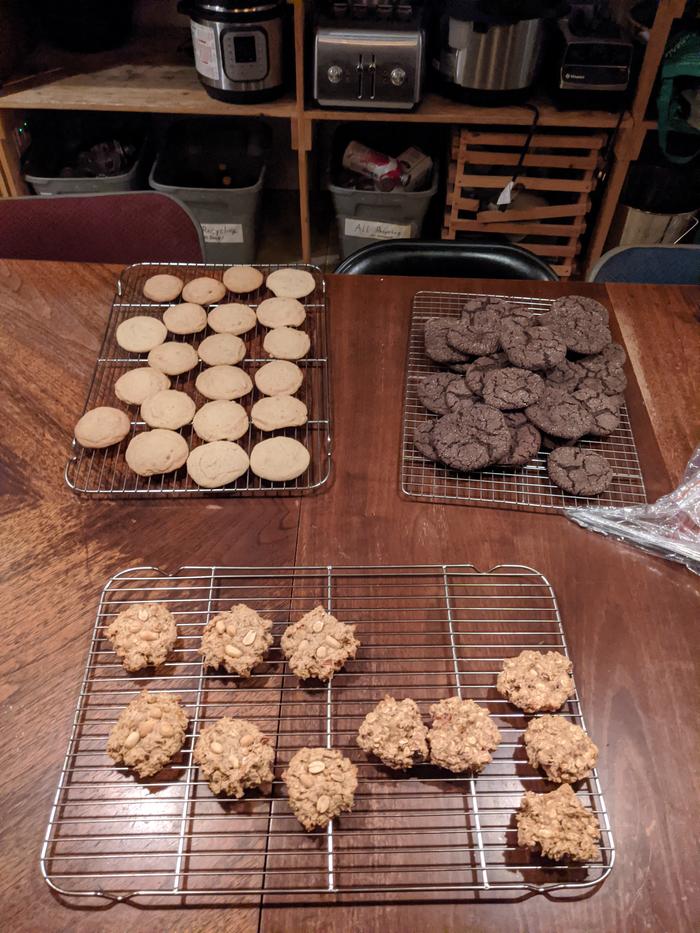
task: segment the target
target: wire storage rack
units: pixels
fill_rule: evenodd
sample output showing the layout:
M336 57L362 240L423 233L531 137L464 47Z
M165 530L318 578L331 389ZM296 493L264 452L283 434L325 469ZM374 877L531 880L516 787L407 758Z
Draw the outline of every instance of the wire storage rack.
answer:
M554 591L543 575L525 566L498 566L484 573L469 565L274 568L184 567L171 576L149 567L129 568L110 579L101 596L70 738L41 854L41 869L51 888L65 895L155 901L170 897L236 900L250 894L305 895L440 891L543 892L566 890L568 896L602 882L614 864L614 843L597 772L576 786L579 799L597 815L601 828L600 860L584 865L550 862L517 846L514 815L525 790L552 790L527 761L521 737L529 718L497 695L494 681L504 659L526 648L568 651ZM452 774L424 763L407 772L390 771L358 749L355 736L363 718L385 694L414 698L426 723L431 703L455 694L478 701L490 711L503 737L491 763L478 775ZM192 749L201 727L224 715L247 718L272 737L276 756L272 795L250 792L238 802L213 795L193 764ZM185 744L170 766L150 780L139 780L109 759L105 750L108 734L123 707L144 688L179 694L191 718ZM353 811L333 820L326 831L304 832L290 811L280 776L295 751L304 746L333 746L357 765L359 780ZM299 682L286 668L278 643L285 626L320 603L342 621L354 623L361 646L356 657L327 684ZM243 681L202 669L198 648L202 629L210 617L242 601L273 621L274 643L264 665ZM134 602L162 602L177 616L178 642L170 660L159 670L130 675L122 669L105 636L105 627L118 612ZM586 728L577 693L559 713Z
M316 289L303 301L307 314L303 327L311 338L309 354L297 363L304 371L304 381L297 395L308 407L308 420L305 426L264 433L251 424L247 433L237 441L249 453L255 444L274 434L284 434L295 438L306 446L310 454L309 468L297 479L284 482L262 480L249 471L227 487L210 489L198 486L188 475L184 466L173 473L142 478L130 470L123 455L134 434L149 428L140 419L138 406L128 406L132 421L130 433L120 444L101 450L84 449L74 440L65 472L66 483L77 493L110 498L217 495L240 496L299 495L318 488L328 480L331 463L331 420L328 318L325 281L317 266L298 265L292 267L305 269L315 275ZM147 365L147 354L133 354L122 349L116 342L116 329L122 321L138 314L159 318L171 303L158 304L143 298L143 285L150 276L161 273L175 273L186 282L198 276L209 275L219 279L228 264L176 263L139 263L126 268L117 282L115 295L84 409L105 405L124 409L124 404L114 394L114 382L131 368ZM270 360L261 347L267 329L256 323L254 330L240 336L246 342L247 356L239 365L253 378L255 370ZM195 390L195 379L205 365L201 363L190 372L171 378L171 388L186 391L200 408L207 400ZM254 308L272 294L264 285L248 295L227 294L221 302L242 302ZM183 336L169 334L167 339L196 345L212 332L208 327L199 334ZM191 450L201 442L189 425L180 430ZM239 400L248 410L261 395L255 386L251 395ZM257 264L257 268L266 275L275 269L291 266Z
M622 407L619 427L609 437L583 439L578 442L580 446L598 451L606 457L614 472L614 478L609 488L597 497L589 498L568 493L551 482L546 470L547 452L542 449L525 467L515 468L494 466L474 473L459 472L439 463L428 461L414 448L413 439L416 426L424 421L438 418L425 409L417 396L417 386L423 376L441 368L424 354L424 322L433 317L460 319L463 304L469 297L485 297L468 294L424 291L416 294L413 301L407 361L407 379L405 393L400 474L400 488L405 495L433 500L539 511L560 511L566 507L637 505L647 503L645 486L627 407ZM534 317L550 309L553 299L512 297L499 296L519 305Z

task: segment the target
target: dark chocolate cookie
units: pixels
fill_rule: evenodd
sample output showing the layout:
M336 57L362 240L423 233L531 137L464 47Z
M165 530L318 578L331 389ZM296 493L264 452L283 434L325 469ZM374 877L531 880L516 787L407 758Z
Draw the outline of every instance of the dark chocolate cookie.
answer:
M416 388L418 399L428 410L437 414L447 414L450 410L446 397L446 390L453 381L464 382L463 377L449 372L434 372L422 377L418 382Z
M576 447L559 447L549 455L547 463L548 474L552 482L567 492L581 496L595 496L603 492L612 482L614 474L609 462L600 453Z
M486 372L483 381L483 397L485 402L500 410L510 410L521 409L537 401L541 396L544 390L545 382L540 376L533 372L513 367L508 367Z
M523 326L513 321L505 323L501 329L501 342L508 359L514 366L531 370L549 370L561 363L566 357L566 346L562 339L546 327L537 325Z
M426 356L438 363L450 364L466 361L466 355L449 346L446 339L448 330L454 325L454 319L444 318L432 318L425 322L424 336Z
M613 340L606 319L599 312L585 303L593 300L573 296L568 298L557 299L550 311L541 317L541 321L563 340L568 349L577 353L590 354L599 352Z
M623 392L626 386L627 382L623 367L626 357L624 349L618 343L610 343L601 353L581 357L576 364L581 367L587 375L591 375L600 378L608 392L616 393Z
M486 372L496 369L504 368L508 362L505 353L500 352L487 356L478 357L473 363L468 366L465 376L465 380L468 387L475 395L481 396L483 392L483 380Z
M584 404L590 412L593 418L593 425L589 432L592 436L607 436L616 430L620 422L620 410L624 400L621 395L608 393L602 380L598 377L588 376L580 382L578 388L572 393L573 397Z
M415 448L422 456L431 461L437 461L438 457L432 445L431 436L433 427L436 422L431 420L414 425L413 438L413 443Z
M500 460L510 450L511 438L510 431L501 412L489 406L478 403L444 416L436 422L431 435L432 444L441 461L453 469L464 471L479 470Z
M469 310L463 309L461 321L455 323L447 332L447 342L454 349L464 354L470 354L485 355L497 351L500 345L499 334L500 319L497 311L493 308L487 306Z
M445 393L446 403L450 411L454 411L466 405L479 401L478 397L469 389L463 377L458 377L455 381L451 382L447 385Z
M546 373L546 382L550 385L554 385L569 391L574 391L582 380L587 376L587 371L576 362L565 359L555 367Z
M504 417L511 434L511 447L507 454L499 461L499 465L514 467L521 467L528 463L539 451L541 440L541 435L539 431L527 418L522 412L506 413Z
M554 300L550 310L553 311L565 310L565 312L583 310L593 312L599 315L607 325L609 322L609 313L607 308L602 304L594 299L584 296L569 295Z
M526 408L525 413L535 426L552 435L569 439L576 439L588 433L593 425L593 418L586 406L566 391L553 386L546 386L542 395L536 403Z

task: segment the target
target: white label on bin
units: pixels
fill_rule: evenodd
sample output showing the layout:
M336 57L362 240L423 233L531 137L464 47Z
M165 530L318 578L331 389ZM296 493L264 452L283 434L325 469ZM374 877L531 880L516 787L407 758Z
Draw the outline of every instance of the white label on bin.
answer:
M219 70L217 58L217 43L215 30L211 27L201 25L191 20L191 28L196 70L204 77L216 80L219 76Z
M204 239L208 243L244 243L243 227L241 223L201 223Z
M409 224L404 225L379 221L366 220L354 218L345 218L344 232L346 236L375 239L379 240L401 238L410 238L414 237L413 225Z

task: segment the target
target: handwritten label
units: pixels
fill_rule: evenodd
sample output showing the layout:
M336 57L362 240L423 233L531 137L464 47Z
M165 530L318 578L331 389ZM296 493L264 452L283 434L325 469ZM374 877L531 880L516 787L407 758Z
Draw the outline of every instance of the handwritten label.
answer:
M413 238L417 232L412 224L398 224L380 221L376 221L353 218L346 218L344 228L345 235L348 236L384 240L400 238Z
M242 224L234 223L201 223L204 239L208 243L244 243L244 237Z

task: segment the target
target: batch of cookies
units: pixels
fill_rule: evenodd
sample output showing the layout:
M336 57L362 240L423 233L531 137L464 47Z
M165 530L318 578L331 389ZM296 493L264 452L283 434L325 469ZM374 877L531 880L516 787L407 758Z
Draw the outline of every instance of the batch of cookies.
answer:
M237 480L249 470L263 480L282 482L296 479L308 469L311 457L305 444L282 433L256 443L249 453L237 442L248 433L251 423L263 433L304 426L309 418L306 404L296 396L304 381L304 370L296 363L310 352L311 339L303 327L307 315L302 300L317 288L313 274L298 268L277 269L266 276L253 266L234 266L224 272L221 280L208 275L185 282L176 274L156 274L146 280L142 294L147 301L167 306L160 317L136 315L121 321L114 336L121 350L140 356L147 354L146 363L128 370L114 382L114 395L127 407L100 406L86 411L74 428L75 439L85 449L104 449L121 443L131 432L136 408L147 429L133 434L124 452L126 463L135 474L144 477L173 473L184 465L191 480L202 488L221 488ZM259 324L267 329L261 348L270 359L255 369L253 378L240 364L249 356L245 338ZM272 293L254 309L241 301L223 303L228 293L245 297L264 285ZM171 385L171 379L185 378L202 364L193 386L203 402L198 406L190 394ZM252 393L254 385L261 397L247 411L241 402ZM190 426L201 442L194 447L180 431Z
M597 761L598 749L582 729L556 713L574 693L571 662L560 652L527 650L505 660L494 686L511 705L528 714L545 713L530 720L523 737L529 764L560 787L543 795L526 791L516 814L518 844L553 860L592 861L599 859L600 826L597 817L580 802L570 785L587 778ZM487 709L470 699L452 696L430 706L431 726L426 727L414 699L386 696L365 715L355 739L360 748L392 771L403 771L425 763L456 774L479 774L489 763L502 738ZM214 794L240 799L248 789L271 794L275 760L271 739L254 724L242 718L223 717L202 727L193 748L193 759ZM123 710L108 736L107 751L111 758L143 778L154 776L173 760L184 745L189 719L178 695L144 691ZM325 828L332 819L353 808L358 781L357 766L336 748L303 747L294 754L281 776L292 812L306 831ZM354 625L341 622L319 605L285 628L279 644L290 671L300 679L327 682L355 656L361 646ZM205 669L224 670L228 675L246 678L263 662L273 643L272 622L242 603L209 619L203 631L199 651ZM105 635L128 672L162 666L179 637L174 617L163 604L150 603L129 605L106 626Z
M626 357L622 347L612 341L607 308L590 297L570 296L556 299L548 312L534 316L516 303L493 296L473 296L464 305L461 318L432 318L425 323L425 353L432 361L447 368L422 377L416 388L419 400L427 410L440 417L415 425L413 437L414 448L426 459L466 473L492 467L523 468L544 448L548 450L547 469L550 481L571 495L595 497L607 489L615 478L612 466L601 453L575 444L582 437L605 438L619 428L626 379L623 368Z

